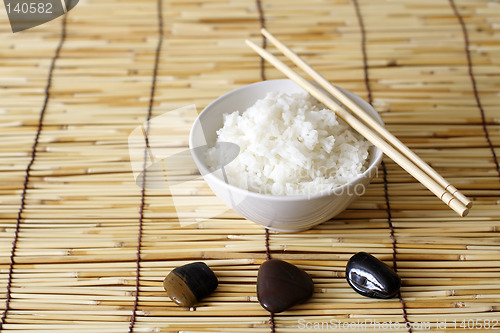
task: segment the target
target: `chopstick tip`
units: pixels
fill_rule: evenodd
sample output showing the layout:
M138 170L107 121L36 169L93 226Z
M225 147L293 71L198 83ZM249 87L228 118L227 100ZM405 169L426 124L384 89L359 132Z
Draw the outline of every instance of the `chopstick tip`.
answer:
M447 192L443 195L442 199L446 204L458 214L462 217L463 217L467 216L469 212L469 208L468 208L461 202L456 198L452 196L449 192Z
M454 196L468 208L471 208L473 204L471 200L469 199L464 195L456 188L453 185L449 184L444 189L448 191Z

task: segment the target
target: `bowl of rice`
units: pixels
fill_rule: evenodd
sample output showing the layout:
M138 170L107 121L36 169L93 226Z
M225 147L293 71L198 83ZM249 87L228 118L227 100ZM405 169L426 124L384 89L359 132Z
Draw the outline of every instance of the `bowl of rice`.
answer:
M382 151L375 147L331 111L327 109L290 79L263 81L247 85L227 93L210 103L199 115L193 124L190 134L189 143L193 159L206 182L215 194L229 207L244 217L269 229L284 232L297 232L309 229L332 218L344 210L357 198L363 194L374 176L382 159ZM351 92L339 88L382 125L381 117L367 102Z

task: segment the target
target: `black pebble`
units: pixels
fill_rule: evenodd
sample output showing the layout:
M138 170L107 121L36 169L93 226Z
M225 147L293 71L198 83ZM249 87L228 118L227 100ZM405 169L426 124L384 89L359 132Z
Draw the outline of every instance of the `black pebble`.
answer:
M387 265L375 257L365 252L359 252L350 258L346 267L346 279L350 286L358 293L364 296L384 299L393 297L399 292L401 285L401 281L398 275Z
M191 307L203 298L211 294L218 287L218 279L210 268L204 262L194 262L176 268L168 274L168 275L164 280L163 284L168 296L176 303L181 306L187 307Z

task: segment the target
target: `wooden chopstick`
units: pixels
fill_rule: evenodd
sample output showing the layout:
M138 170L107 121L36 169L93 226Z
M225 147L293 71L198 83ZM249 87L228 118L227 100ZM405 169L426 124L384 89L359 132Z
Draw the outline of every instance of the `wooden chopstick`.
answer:
M337 103L324 92L302 77L270 53L249 40L245 40L247 44L262 57L268 61L279 70L334 112L369 141L384 152L388 156L426 187L458 214L463 217L467 215L469 210L462 202L455 197L442 186L422 170L416 166L413 162L387 142L383 140L380 136Z
M386 140L411 160L415 164L419 167L449 192L464 204L468 208L472 208L472 202L424 161L384 127L377 122L354 102L317 72L296 54L265 29L261 29L261 33L289 59L310 76L322 87L350 110Z

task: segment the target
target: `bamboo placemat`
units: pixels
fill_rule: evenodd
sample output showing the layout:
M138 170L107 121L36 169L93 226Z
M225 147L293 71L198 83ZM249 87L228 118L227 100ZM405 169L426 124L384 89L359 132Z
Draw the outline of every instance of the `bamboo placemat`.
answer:
M315 0L273 0L241 1L233 0L83 1L65 16L35 28L13 35L4 10L0 10L0 188L2 309L0 330L12 332L230 332L487 331L500 328L500 243L499 92L500 4L496 1L449 0ZM258 31L263 25L330 80L370 101L381 114L390 130L475 202L469 217L461 218L387 158L367 192L341 215L309 231L295 234L266 233L262 228L225 209L192 169L171 176L179 184L173 197L170 189L142 190L136 185L129 159L128 135L145 121L167 113L172 129L164 133L167 152L172 155L186 150L192 115L171 111L193 103L200 112L211 100L234 88L263 79L282 78L282 74L263 62L243 42L247 38L264 43ZM267 255L297 264L313 277L316 292L311 300L273 317L257 303L255 285L258 268ZM394 267L403 279L401 297L389 300L367 299L355 293L344 279L345 262L357 251L370 252ZM217 291L194 308L184 310L169 300L162 287L162 279L176 266L200 260L212 267L220 281Z

